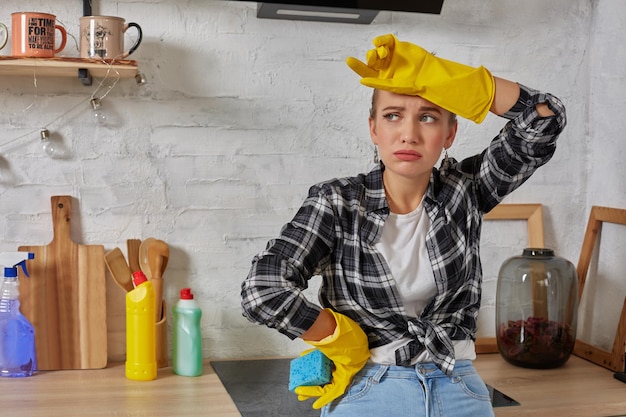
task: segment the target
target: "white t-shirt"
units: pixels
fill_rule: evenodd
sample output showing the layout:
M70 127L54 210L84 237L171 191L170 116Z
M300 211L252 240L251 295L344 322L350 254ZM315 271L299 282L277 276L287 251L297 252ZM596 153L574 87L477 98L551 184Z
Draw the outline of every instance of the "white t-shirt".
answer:
M436 285L426 245L426 236L430 226L430 220L424 209L423 200L415 210L407 214L390 213L384 225L381 238L376 247L384 257L396 282L396 286L400 295L407 314L411 317L419 317L424 309L436 294ZM411 339L403 338L383 346L370 350L372 362L380 364L395 365L395 350L409 343ZM470 340L453 341L456 359L475 359L475 353L474 342ZM415 358L412 363L431 361L430 355L425 351Z

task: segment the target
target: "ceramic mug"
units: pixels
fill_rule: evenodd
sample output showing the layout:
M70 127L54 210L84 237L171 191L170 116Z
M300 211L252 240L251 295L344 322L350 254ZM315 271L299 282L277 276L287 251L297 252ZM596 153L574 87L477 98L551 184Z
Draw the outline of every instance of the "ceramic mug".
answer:
M8 30L6 26L2 23L0 23L0 50L3 49L7 42L8 38Z
M131 22L127 24L123 18L111 16L85 16L80 18L80 58L107 59L118 59L125 58L134 52L140 44L142 40L142 32L141 28L137 23ZM126 52L124 49L124 36L126 31L132 27L136 28L138 35L136 41Z
M67 35L66 31L63 27L56 24L56 16L52 14L35 12L17 12L12 14L12 56L29 57L49 58L53 57L64 48L67 40ZM55 49L56 41L56 33L57 29L61 34L61 43L59 47Z

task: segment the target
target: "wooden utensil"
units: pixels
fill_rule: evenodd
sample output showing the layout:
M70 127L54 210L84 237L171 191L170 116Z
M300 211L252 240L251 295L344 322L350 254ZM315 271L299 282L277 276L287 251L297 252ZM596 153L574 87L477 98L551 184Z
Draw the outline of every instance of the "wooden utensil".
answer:
M169 258L169 248L166 242L161 240L155 239L148 244L147 250L148 262L153 278L158 275L159 278L161 278L164 271L166 269Z
M135 272L141 269L139 262L139 250L141 243L142 243L140 239L127 239L127 249L128 263L131 273Z
M148 245L147 252L149 266L152 274L152 281L155 293L157 321L161 320L161 310L163 281L162 279L163 273L167 265L169 258L169 247L164 241L156 239L154 240Z
M115 248L105 254L105 262L114 280L120 288L127 292L133 290L134 286L132 280L132 273L121 250L119 248Z
M149 263L148 258L148 248L151 243L157 239L151 237L142 241L142 242L139 248L139 264L140 268L144 273L148 279L152 279L152 274Z
M72 196L52 196L51 200L52 212L53 238L49 245L37 246L21 246L17 250L33 252L35 257L29 264L30 279L20 276L20 293L21 311L34 326L39 370L80 369L105 368L107 361L106 294L104 252L104 245L83 245L73 242L70 236Z

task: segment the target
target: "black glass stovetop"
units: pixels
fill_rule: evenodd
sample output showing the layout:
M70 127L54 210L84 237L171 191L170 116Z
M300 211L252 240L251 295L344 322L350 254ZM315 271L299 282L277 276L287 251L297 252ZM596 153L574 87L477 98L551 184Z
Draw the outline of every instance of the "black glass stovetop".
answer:
M320 411L312 409L310 402L300 402L294 394L287 389L289 376L290 359L263 359L261 360L239 360L210 362L212 366L243 417L282 417L286 416L311 417L319 417ZM493 407L517 406L519 403L498 390L488 385Z

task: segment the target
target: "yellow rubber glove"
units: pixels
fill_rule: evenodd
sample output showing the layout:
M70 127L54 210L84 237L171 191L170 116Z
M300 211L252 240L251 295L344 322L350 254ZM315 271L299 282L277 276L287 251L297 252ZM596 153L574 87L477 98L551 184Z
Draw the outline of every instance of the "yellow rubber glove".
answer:
M344 394L352 379L365 365L370 356L368 340L366 335L356 322L344 315L335 312L329 309L325 309L334 316L336 323L336 328L334 333L318 342L305 341L314 346L327 356L334 364L331 382L323 386L302 386L294 389L300 401L315 397L319 397L313 404L313 409L319 409Z
M402 94L419 96L445 109L477 123L482 122L488 113L495 95L495 85L493 77L489 71L483 67L476 68L439 58L419 46L406 42L401 42L392 33L376 37L373 41L375 49L368 51L366 58L366 64L350 56L345 62L358 74L362 77L361 83L370 87Z

